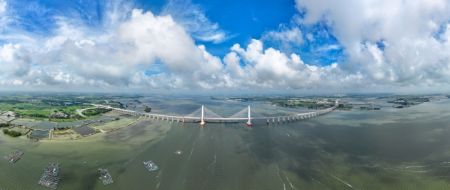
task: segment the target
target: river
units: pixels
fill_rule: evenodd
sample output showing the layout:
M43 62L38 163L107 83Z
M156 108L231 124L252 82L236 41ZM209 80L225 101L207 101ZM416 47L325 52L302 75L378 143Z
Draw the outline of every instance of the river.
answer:
M76 190L103 189L123 189L138 190L142 189L181 190L241 190L347 189L450 189L450 100L440 100L402 109L384 109L377 111L336 111L326 115L308 120L271 126L256 124L251 129L242 124L208 124L202 129L196 124L183 124L158 121L142 121L130 127L104 134L100 134L74 141L32 142L23 138L16 138L0 135L0 154L4 155L16 149L25 151L24 157L15 164L11 164L4 160L0 160L0 190L19 189L45 189L37 184L43 169L50 161L58 161L61 165L61 180L58 189ZM186 100L179 100L178 104L173 102L162 111L173 112L187 112L198 107L199 102L208 106L208 101L197 102ZM229 114L239 109L231 107L238 105L245 107L241 102L210 103L210 108ZM108 168L114 180L113 184L104 186L98 178L97 168ZM151 159L160 167L157 171L151 172L147 171L142 162ZM256 107L255 109L268 109L267 106Z

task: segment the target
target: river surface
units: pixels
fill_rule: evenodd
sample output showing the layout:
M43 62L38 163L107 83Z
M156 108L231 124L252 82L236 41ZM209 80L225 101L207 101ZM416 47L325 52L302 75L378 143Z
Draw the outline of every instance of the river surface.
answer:
M16 164L11 164L4 160L0 159L0 189L4 190L17 189L22 190L45 189L37 184L43 169L50 161L58 161L61 165L61 180L58 189L77 190L101 189L160 190L259 190L324 189L450 189L450 100L440 100L402 109L383 109L379 111L336 111L326 115L308 120L271 126L264 124L255 124L253 128L248 128L241 124L208 124L202 129L196 124L184 124L145 120L139 122L127 128L104 134L100 134L74 141L58 141L32 142L24 138L12 138L0 134L0 154L4 155L18 148L26 153ZM186 114L204 104L216 112L230 115L246 106L239 102L217 102L182 100L176 100L165 106L162 102L150 102L155 105L154 111ZM98 178L97 168L108 168L114 180L113 184L104 186ZM159 166L159 170L152 172L147 171L142 162L151 159ZM267 104L253 109L269 110ZM175 154L179 150L182 154Z

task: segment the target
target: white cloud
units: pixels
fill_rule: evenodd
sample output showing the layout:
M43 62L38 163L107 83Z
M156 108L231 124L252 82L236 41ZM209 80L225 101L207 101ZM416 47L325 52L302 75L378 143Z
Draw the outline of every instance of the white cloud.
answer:
M450 2L445 0L419 0L415 1L387 0L370 0L366 1L352 0L339 1L325 0L309 1L297 0L297 8L301 11L306 11L304 24L312 24L325 20L332 28L335 35L348 55L348 64L344 68L350 73L360 72L372 83L383 85L403 86L448 84L449 74L444 68L448 68L450 64L450 48L446 42L448 37L442 36L442 41L434 37L439 31L450 19ZM378 47L379 42L385 43L385 47Z
M1 62L0 73L4 75L8 78L15 78L24 75L28 73L30 68L29 62L30 58L27 52L20 45L16 44L6 44L0 47L0 58Z
M167 88L184 89L305 89L336 91L343 91L366 88L383 90L406 86L449 86L450 76L450 42L449 7L447 1L418 1L414 2L396 1L350 1L343 3L320 0L308 2L298 2L298 7L306 11L306 19L299 21L304 24L320 22L326 19L340 44L324 47L321 52L343 47L348 60L344 63L336 63L326 66L318 66L305 63L299 54L289 54L271 47L264 47L264 38L259 40L255 39L243 47L239 44L234 44L223 58L215 56L208 52L205 46L194 43L199 36L208 37L208 32L196 30L166 13L159 15L118 4L110 4L111 10L105 14L105 24L98 28L82 24L79 20L65 17L57 17L57 29L49 36L37 36L18 29L8 28L18 34L0 33L0 39L9 42L0 45L0 84L4 89L9 87L45 89L49 88L63 89L72 88L93 89L136 89L143 90ZM267 37L288 42L303 43L303 34L297 27L282 28L278 31L266 33ZM213 35L220 35L221 30L202 13L194 19L202 18L208 29ZM162 63L164 69L152 69L158 71L149 75L145 72L155 67L161 68ZM220 41L223 37L211 37L208 41ZM306 39L313 41L314 36L306 34Z
M223 74L223 65L220 59L208 53L204 46L197 46L187 31L179 24L174 21L170 15L164 16L157 16L148 11L132 9L129 17L104 28L104 32L97 32L97 28L90 28L67 18L58 18L58 28L55 35L43 38L37 38L34 43L27 42L25 46L20 43L3 45L0 50L0 63L1 67L0 79L3 84L16 85L19 80L21 85L62 86L66 85L89 86L97 86L105 88L118 87L135 87L144 88L149 85L159 88L214 88L218 86L229 86L226 81L226 74ZM160 75L152 76L144 75L146 69L152 66L156 62L162 62L169 68Z
M358 82L353 75L344 76L339 67L335 64L328 66L321 67L305 64L302 60L299 55L295 54L288 55L272 48L264 48L261 40L252 40L250 44L245 49L236 44L231 49L232 51L224 57L224 62L226 66L226 71L235 79L234 84L249 88L255 88L263 87L273 89L295 89L314 88L318 89L323 88L332 88L349 87L346 85L356 85ZM239 66L242 62L245 66ZM346 77L353 78L348 80Z
M263 37L263 39L277 42L281 43L282 47L286 48L290 48L290 46L295 45L293 46L301 45L303 42L303 35L301 31L298 27L286 28L287 27L282 27L277 31L270 31L266 33Z
M169 0L165 7L164 7L162 11L162 15L169 15L172 17L188 31L195 39L206 42L220 43L228 39L229 37L226 32L221 29L218 23L215 23L209 20L200 6L193 4L188 0Z
M0 15L2 15L6 12L7 2L4 0L0 0Z
M0 28L1 26L0 31L2 31L1 27L2 28L5 27L5 26L9 20L9 16L7 14L7 8L8 4L7 4L6 0L0 0Z

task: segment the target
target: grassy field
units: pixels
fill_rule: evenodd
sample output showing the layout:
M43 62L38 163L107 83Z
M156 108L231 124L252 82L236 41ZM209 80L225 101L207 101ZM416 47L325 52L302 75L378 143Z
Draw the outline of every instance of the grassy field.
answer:
M20 94L0 95L0 112L5 111L11 111L15 113L18 118L25 118L37 120L60 122L67 122L90 118L97 117L110 110L94 109L88 109L85 113L87 117L82 116L78 111L88 108L95 108L90 104L103 104L115 107L124 107L121 103L112 99L116 98L120 98L123 96L97 95L88 95L66 94L45 94L34 93L30 94Z
M52 114L55 112L61 112L65 113L71 117L64 119L55 119L58 120L78 119L78 116L75 110L90 107L89 105L71 105L67 106L49 105L44 103L38 102L34 103L28 102L0 102L0 110L5 111L12 111L20 116L24 117L39 118L43 118L47 119Z
M106 113L110 111L111 111L111 109L101 108L91 108L93 109L88 109L83 111L82 113L86 116L95 116L101 114Z

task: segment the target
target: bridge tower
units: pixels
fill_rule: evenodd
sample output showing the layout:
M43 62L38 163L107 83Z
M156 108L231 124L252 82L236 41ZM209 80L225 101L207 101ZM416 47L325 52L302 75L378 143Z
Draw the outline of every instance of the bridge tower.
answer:
M204 107L202 104L201 109L201 119L200 124L202 127L206 124L204 118Z
M246 123L247 126L250 127L252 126L251 117L251 109L249 105L248 108L248 121Z

